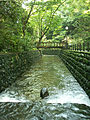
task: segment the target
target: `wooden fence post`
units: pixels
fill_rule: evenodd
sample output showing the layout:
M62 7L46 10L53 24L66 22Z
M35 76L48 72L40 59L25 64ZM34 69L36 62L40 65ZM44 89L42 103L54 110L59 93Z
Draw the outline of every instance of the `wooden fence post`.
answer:
M77 44L77 51L78 49L78 42Z
M68 42L66 40L66 49L68 49Z
M79 46L80 46L80 52L81 50L81 42Z
M76 43L75 45L75 51L76 49Z
M85 43L83 43L83 51L85 51Z
M87 42L87 51L89 51L89 42Z

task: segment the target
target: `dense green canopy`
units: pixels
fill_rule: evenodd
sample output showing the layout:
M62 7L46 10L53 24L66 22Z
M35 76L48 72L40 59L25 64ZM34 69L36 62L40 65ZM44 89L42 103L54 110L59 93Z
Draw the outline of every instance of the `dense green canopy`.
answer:
M89 0L2 0L4 1L0 1L0 51L11 51L9 52L16 51L27 51L33 49L36 41L40 41L38 42L45 41L60 41L65 40L67 39L69 43L73 44L74 43L88 41L90 41L90 13Z

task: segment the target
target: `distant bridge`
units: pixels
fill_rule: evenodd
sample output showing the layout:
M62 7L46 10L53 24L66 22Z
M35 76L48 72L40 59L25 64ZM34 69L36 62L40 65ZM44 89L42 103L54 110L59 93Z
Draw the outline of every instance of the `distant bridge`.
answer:
M64 42L60 43L62 42L41 42L40 45L37 41L36 43L36 47L39 48L62 48L66 47L66 43Z
M85 44L85 42L81 44L82 43L70 45L65 41L63 42L40 42L42 43L36 42L36 47L39 48L59 48L64 49L75 50L79 51L77 50L82 51L88 51L89 53L90 49L90 42L86 42Z

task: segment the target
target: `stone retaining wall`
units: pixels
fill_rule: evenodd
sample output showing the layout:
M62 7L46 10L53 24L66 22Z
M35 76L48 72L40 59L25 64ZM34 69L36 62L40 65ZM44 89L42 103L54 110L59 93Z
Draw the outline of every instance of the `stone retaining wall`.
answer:
M42 54L47 55L58 55L59 57L60 53L61 50L53 50L47 49L49 50L42 50Z
M60 52L60 56L64 63L65 63L69 70L77 80L83 89L85 90L89 97L90 97L90 53L86 52L82 52L74 51L65 50Z
M63 50L43 50L43 52L41 53L50 55L54 54L52 55L58 55L66 65L69 70L79 83L81 86L85 91L90 98L90 52L81 52L77 51Z
M34 62L40 58L40 55L38 51L29 51L31 52L16 53L5 53L7 54L0 53L0 92L2 91L9 86L14 82L16 81L17 77L19 77L22 73L26 71L26 69L28 69Z

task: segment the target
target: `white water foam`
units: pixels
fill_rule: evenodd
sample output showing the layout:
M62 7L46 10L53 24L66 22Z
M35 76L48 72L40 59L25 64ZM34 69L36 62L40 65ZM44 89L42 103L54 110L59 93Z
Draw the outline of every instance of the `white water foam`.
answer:
M77 92L76 91L76 95L75 92L71 91L68 91L64 90L66 91L61 90L57 90L57 93L54 95L49 96L46 100L48 104L49 103L62 103L60 104L69 103L73 103L84 104L88 106L90 106L90 100L88 96L86 94L82 88L82 92L81 90Z
M28 102L30 101L26 100L24 96L15 96L14 94L10 94L10 93L15 93L12 91L11 90L9 94L9 92L2 92L0 95L0 102Z

